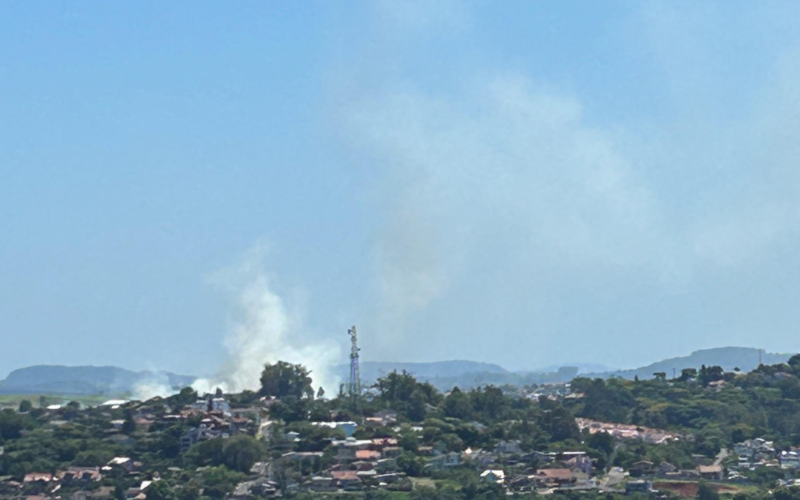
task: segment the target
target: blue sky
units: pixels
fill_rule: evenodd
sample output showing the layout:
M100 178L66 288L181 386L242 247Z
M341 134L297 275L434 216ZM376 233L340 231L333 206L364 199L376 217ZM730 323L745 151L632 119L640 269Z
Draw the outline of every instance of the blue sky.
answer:
M241 291L264 276L292 324L276 341L297 347L345 345L349 325L359 324L366 360L476 359L521 369L578 361L628 367L710 346L747 345L783 352L800 350L796 301L800 288L798 121L800 114L800 6L792 2L407 2L136 2L7 2L0 5L0 170L0 373L36 363L101 364L212 374L228 359L236 326L248 322Z

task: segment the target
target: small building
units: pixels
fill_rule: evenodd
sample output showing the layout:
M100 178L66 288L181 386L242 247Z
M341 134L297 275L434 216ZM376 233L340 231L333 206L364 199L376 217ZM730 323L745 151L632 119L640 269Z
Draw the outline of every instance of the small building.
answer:
M355 422L349 421L345 421L343 422L312 422L312 425L318 426L322 426L327 427L333 429L340 429L344 432L346 437L352 437L355 431L358 426Z
M678 471L677 467L668 462L662 462L657 471L657 474L662 477L669 473L674 473Z
M72 481L93 482L102 480L102 476L98 467L69 467L68 470L60 472L58 476L61 481L68 482Z
M800 469L800 453L794 450L788 451L782 451L779 458L782 469Z
M481 473L480 478L480 482L499 484L503 484L505 481L505 475L504 471L496 469L488 469Z
M337 486L347 489L356 487L360 485L361 480L358 476L357 471L332 471L331 475Z
M356 460L369 461L376 461L381 458L381 454L379 451L371 450L357 450L355 454Z
M102 469L108 471L118 468L130 472L134 470L134 462L131 458L127 457L116 457L108 462L108 464Z
M501 440L495 447L495 452L506 455L519 455L523 453L518 440Z
M706 480L718 481L723 478L723 471L722 466L718 465L699 465L697 470L701 477Z
M45 485L55 480L52 474L47 473L33 472L25 475L23 479L23 484L41 484Z
M652 491L652 482L645 480L635 480L631 481L628 481L625 486L625 493L628 494L640 492L648 493Z
M630 476L633 477L640 478L638 477L648 476L652 474L654 470L654 463L646 460L642 460L631 465L630 470Z
M436 456L435 456L429 460L425 467L430 469L439 471L459 466L461 463L461 455L455 452L452 452Z
M550 488L567 486L573 483L572 470L565 468L556 468L554 469L541 469L537 471L535 475L538 488Z

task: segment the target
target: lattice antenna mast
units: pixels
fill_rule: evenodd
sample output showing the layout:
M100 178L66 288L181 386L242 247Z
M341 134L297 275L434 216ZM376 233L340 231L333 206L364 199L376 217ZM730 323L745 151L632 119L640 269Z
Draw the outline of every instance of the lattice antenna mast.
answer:
M357 336L356 327L354 326L347 331L351 338L350 370L349 382L348 387L348 392L351 397L355 397L361 395L361 388L359 366L359 350L357 343Z

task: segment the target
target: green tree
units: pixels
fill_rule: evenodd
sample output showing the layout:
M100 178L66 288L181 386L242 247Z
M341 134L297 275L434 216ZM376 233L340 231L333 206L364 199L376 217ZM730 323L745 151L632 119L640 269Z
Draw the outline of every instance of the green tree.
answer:
M280 398L291 396L298 398L313 398L314 393L311 386L312 380L310 373L303 365L287 363L288 362L280 361L274 364L266 364L261 376L261 388L259 392L260 395Z
M230 469L244 473L248 473L254 464L260 460L263 456L264 450L261 443L257 440L249 435L239 434L227 440L222 450L222 463Z
M693 380L697 378L697 369L693 368L685 368L681 370L681 374L678 380L682 382L687 382Z
M224 440L220 439L212 439L197 444L191 447L184 455L184 462L198 466L214 466L222 464L223 460L223 454Z
M129 435L133 434L136 430L136 425L134 419L132 410L129 409L125 411L125 416L123 424L120 431L124 434Z
M150 500L178 500L170 485L164 480L158 480L160 481L155 481L145 490L147 498Z
M425 463L421 458L417 457L411 453L404 453L397 458L397 465L400 470L411 477L417 477L422 475Z
M419 440L415 432L409 430L401 434L398 439L398 443L403 449L407 451L416 452L418 448L419 444Z
M427 404L425 394L419 389L415 389L411 395L407 412L409 419L419 422L424 420L426 415L427 410L426 406Z
M20 414L11 409L0 410L0 439L5 440L16 439L20 437L22 430L32 427L32 424L29 416Z
M32 402L31 401L27 399L23 399L20 403L19 408L19 412L22 413L26 413L30 412L33 408Z
M241 472L233 471L223 466L216 467L211 467L203 471L204 495L212 498L219 499L224 498L228 493L232 492L237 484L248 477Z
M189 404L194 403L199 397L198 393L190 387L182 388L179 393L169 397L167 401L169 405L174 410L178 410Z
M615 443L613 436L606 432L597 432L590 435L586 442L590 448L603 452L606 456L610 456L614 449Z
M697 496L698 500L719 500L720 496L715 488L704 481L700 481L698 484L698 491Z
M787 363L791 369L792 373L800 376L800 354L796 354L789 359Z
M707 367L703 365L698 373L698 380L702 386L706 387L712 382L718 381L724 379L724 370L719 366L713 366Z
M446 397L444 401L444 411L446 416L463 420L469 418L472 411L472 407L469 395L464 393L456 386Z

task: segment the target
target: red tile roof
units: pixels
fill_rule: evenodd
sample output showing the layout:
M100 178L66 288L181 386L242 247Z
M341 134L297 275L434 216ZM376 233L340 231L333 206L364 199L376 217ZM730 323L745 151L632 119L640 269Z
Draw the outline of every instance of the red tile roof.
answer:
M371 450L357 450L356 453L356 459L363 460L368 460L377 459L381 456L380 452Z
M335 479L340 481L344 480L345 481L358 481L359 479L356 471L335 471L331 472L331 476Z

